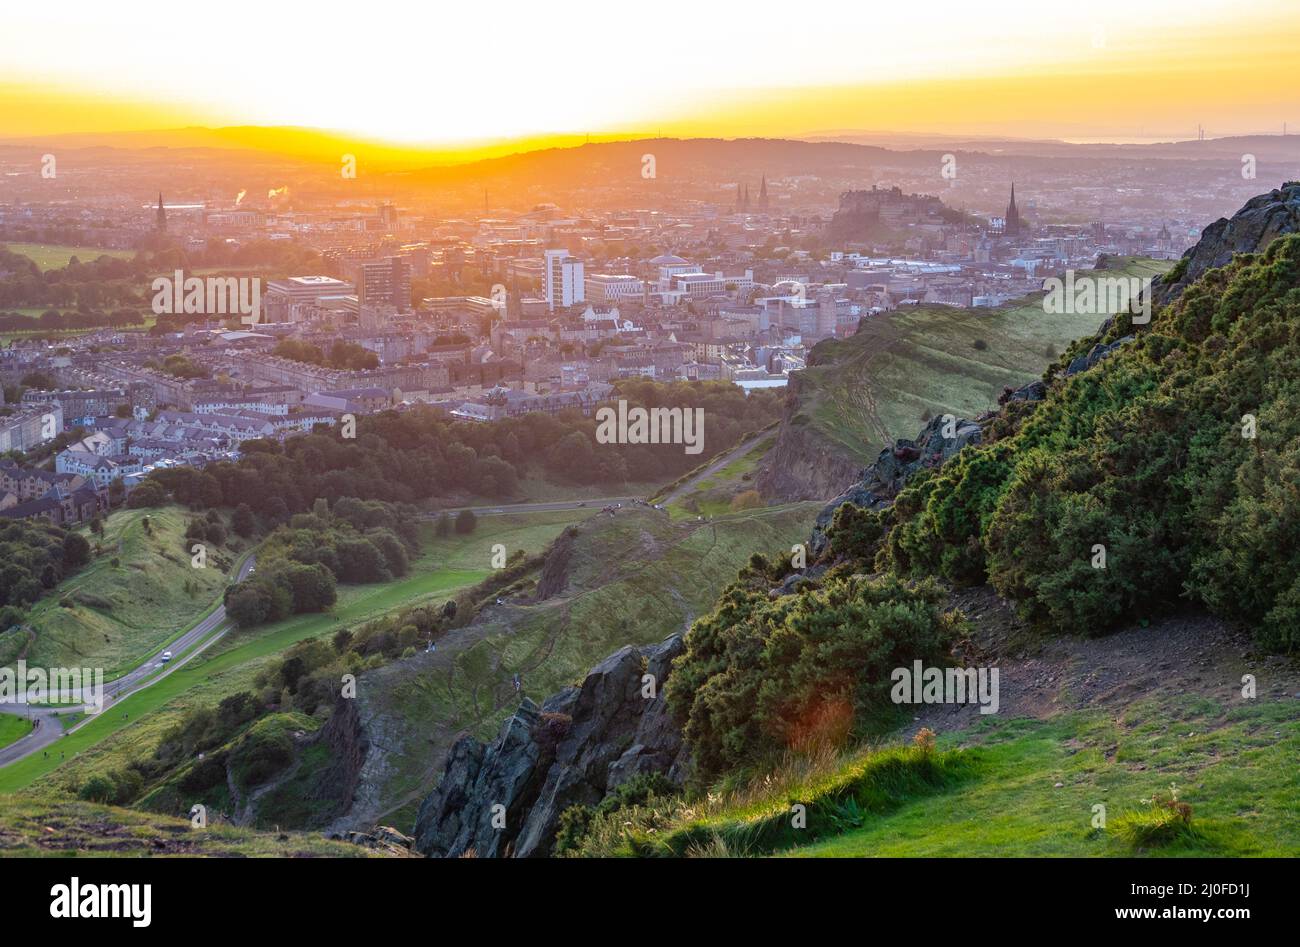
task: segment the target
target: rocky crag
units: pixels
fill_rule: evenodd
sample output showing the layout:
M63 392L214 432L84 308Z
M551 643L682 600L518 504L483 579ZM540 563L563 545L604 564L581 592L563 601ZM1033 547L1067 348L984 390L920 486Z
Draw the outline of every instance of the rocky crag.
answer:
M807 425L792 423L792 419L799 410L803 392L801 375L797 372L789 379L785 397L785 417L779 425L775 442L760 468L755 483L761 494L768 498L778 498L783 502L798 500L820 500L832 495L857 475L862 461L843 446L827 439Z
M495 741L486 745L468 736L458 741L448 755L440 782L419 808L415 828L415 850L428 856L533 857L549 855L561 812L575 804L593 805L635 775L657 771L680 783L685 773L681 735L669 716L662 691L674 658L684 650L682 635L676 633L657 645L623 648L594 667L579 686L570 687L548 698L540 708L528 698L504 723Z
M1234 254L1259 252L1279 235L1300 232L1300 182L1288 182L1279 188L1251 199L1232 218L1221 218L1204 229L1199 241L1185 253L1179 264L1166 279L1158 280L1153 286L1153 304L1163 305L1175 298L1207 271L1228 264Z

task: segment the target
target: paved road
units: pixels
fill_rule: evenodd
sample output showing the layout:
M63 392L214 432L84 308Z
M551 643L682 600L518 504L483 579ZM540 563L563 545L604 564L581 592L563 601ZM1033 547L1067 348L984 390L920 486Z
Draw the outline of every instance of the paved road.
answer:
M103 712L107 712L112 703L150 686L176 670L223 636L228 629L224 605L219 604L209 615L185 633L129 672L104 684L105 703ZM71 713L81 708L38 706L21 704L0 706L0 711L26 717L34 722L35 728L31 733L0 750L0 768L52 745L66 732L70 732L99 715L89 715L80 723L65 732L57 718L60 713ZM238 578L242 581L254 568L257 560L251 555L240 567ZM165 665L160 662L161 650L168 650L180 657Z

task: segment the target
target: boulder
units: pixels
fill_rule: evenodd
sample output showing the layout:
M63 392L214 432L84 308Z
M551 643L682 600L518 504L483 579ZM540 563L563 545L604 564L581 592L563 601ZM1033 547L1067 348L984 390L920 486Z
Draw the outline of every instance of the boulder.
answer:
M1012 401L1038 402L1045 399L1048 387L1042 380L1037 380L1015 389L1007 388L999 399L999 404L1005 404Z
M560 814L571 805L595 805L621 782L638 773L671 770L681 748L681 733L666 720L665 701L660 691L674 658L684 650L683 638L677 634L650 648L624 647L591 670L572 705L572 728L559 746L540 792L527 817L515 847L517 857L546 856L550 851ZM643 676L653 676L654 699L643 696Z

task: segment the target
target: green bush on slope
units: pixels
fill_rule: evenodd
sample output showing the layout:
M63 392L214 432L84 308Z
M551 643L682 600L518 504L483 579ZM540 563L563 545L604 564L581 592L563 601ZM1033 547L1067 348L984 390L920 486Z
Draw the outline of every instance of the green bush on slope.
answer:
M888 698L891 671L917 658L940 661L962 628L962 619L942 609L943 594L934 582L910 583L891 576L875 580L864 575L840 574L797 594L769 598L766 583L731 585L715 612L696 621L664 690L693 750L696 766L704 776L774 758L788 749L804 750L838 744L894 709Z
M919 659L942 663L961 621L942 612L934 575L959 584L989 581L1031 621L1057 631L1098 634L1121 620L1147 617L1188 598L1222 615L1252 622L1266 647L1293 648L1300 634L1300 326L1300 235L1289 235L1202 277L1141 330L1119 315L1102 342L1138 335L1088 370L1065 378L1059 370L1095 343L1077 342L1047 374L1048 392L1042 403L1012 402L985 427L986 442L966 448L940 469L922 469L884 512L841 507L827 532L834 570L772 599L768 590L790 570L753 562L710 614L696 621L665 689L703 778L765 765L782 752L866 732L890 711L886 690L890 670ZM881 572L877 580L852 573Z
M946 466L907 485L887 517L890 529L877 564L905 575L937 574L960 583L987 581L1016 601L1024 617L1057 630L1097 634L1123 619L1146 616L1187 597L1220 614L1253 622L1265 646L1292 649L1300 626L1300 507L1295 502L1300 462L1300 236L1285 236L1259 254L1240 256L1227 267L1210 272L1154 317L1151 328L1086 372L1052 381L1047 398L1001 439L967 449ZM1111 342L1133 331L1126 315L1107 334ZM1105 547L1105 569L1093 564L1097 545Z

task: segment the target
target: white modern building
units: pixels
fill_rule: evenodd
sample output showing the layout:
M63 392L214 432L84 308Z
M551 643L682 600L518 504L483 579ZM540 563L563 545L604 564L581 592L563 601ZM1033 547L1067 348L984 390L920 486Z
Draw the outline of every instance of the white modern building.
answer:
M585 300L584 267L582 262L570 256L567 250L561 249L545 250L544 259L544 292L549 310L563 309Z
M595 303L616 303L627 300L639 300L644 296L645 286L643 281L632 275L593 274L585 279L585 300Z

